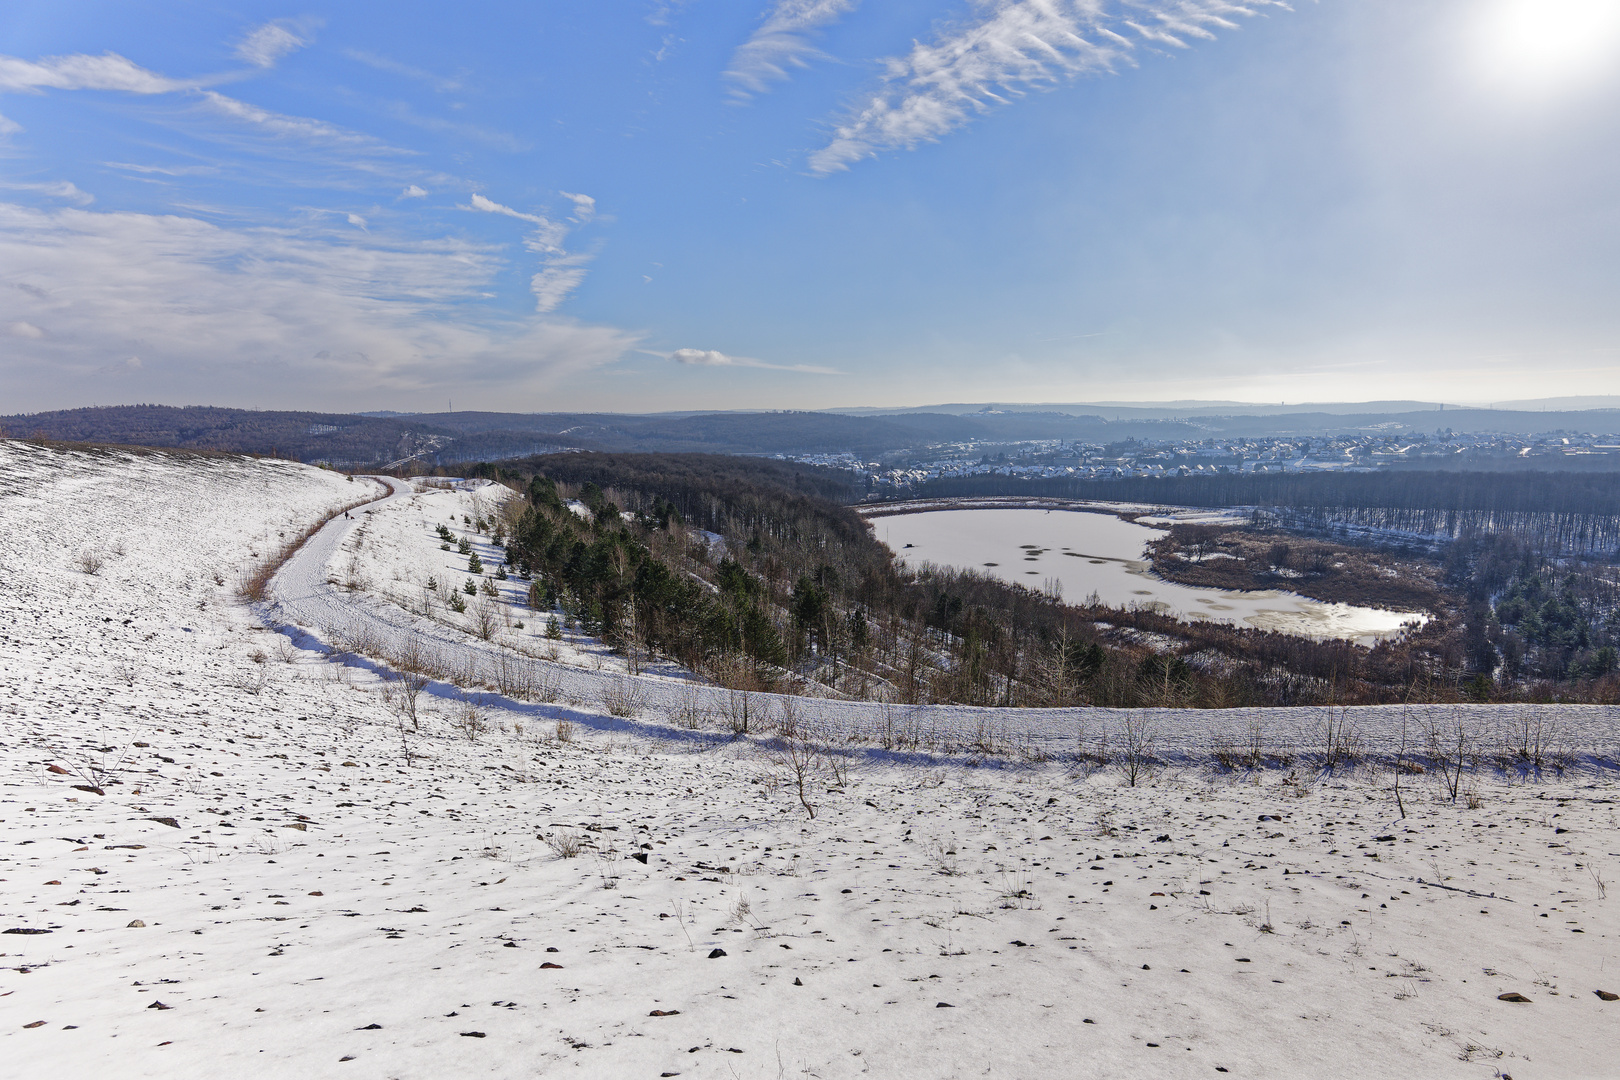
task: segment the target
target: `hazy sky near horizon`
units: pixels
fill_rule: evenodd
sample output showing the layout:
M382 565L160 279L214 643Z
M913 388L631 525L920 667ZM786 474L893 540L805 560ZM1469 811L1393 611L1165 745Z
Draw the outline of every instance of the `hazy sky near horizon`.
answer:
M918 404L947 401L1508 399L1620 391L1620 2L1597 0L670 0L304 5L11 0L0 13L0 413L131 402L329 409L625 410Z

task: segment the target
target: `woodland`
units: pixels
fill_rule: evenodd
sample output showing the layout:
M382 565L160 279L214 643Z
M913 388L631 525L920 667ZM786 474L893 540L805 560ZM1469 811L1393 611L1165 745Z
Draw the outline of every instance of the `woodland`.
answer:
M896 702L1042 707L1067 705L1216 707L1459 701L1618 701L1614 569L1601 560L1564 558L1511 533L1463 531L1444 543L1385 542L1288 532L1269 521L1211 532L1176 530L1155 551L1155 567L1168 577L1219 587L1286 587L1306 595L1427 612L1427 622L1374 647L1211 623L1186 623L1156 611L1071 603L968 570L902 566L851 506L860 494L849 474L781 461L699 454L562 454L478 466L474 471L515 489L501 529L509 566L529 582L530 604L600 637L632 659L668 656L727 686ZM1538 510L1526 488L1518 489L1532 513L1581 513L1563 504ZM1451 503L1482 498L1453 490Z

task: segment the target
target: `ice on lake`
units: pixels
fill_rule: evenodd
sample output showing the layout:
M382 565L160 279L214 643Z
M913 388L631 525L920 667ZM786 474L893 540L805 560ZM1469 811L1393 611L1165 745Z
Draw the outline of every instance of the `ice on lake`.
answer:
M871 522L877 536L911 566L926 562L963 569L973 569L1038 590L1055 585L1069 602L1081 602L1093 593L1108 606L1149 605L1188 620L1206 619L1317 638L1341 638L1368 645L1399 633L1404 624L1423 621L1423 615L1313 600L1287 591L1233 591L1191 587L1156 577L1145 557L1145 546L1166 531L1130 522L1108 513L1016 508L974 508L877 517Z

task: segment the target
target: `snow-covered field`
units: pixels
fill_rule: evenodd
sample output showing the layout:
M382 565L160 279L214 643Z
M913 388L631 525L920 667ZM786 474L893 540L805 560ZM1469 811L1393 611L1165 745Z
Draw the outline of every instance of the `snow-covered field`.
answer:
M920 710L901 719L929 736L902 750L884 751L878 706L805 702L805 726L836 737L846 752L809 759L804 796L770 743L675 720L693 686L672 670L628 682L585 640L561 647L554 702L459 694L442 681L424 690L415 726L403 721L399 685L265 628L261 619L325 610L299 642L367 628L478 658L492 646L405 610L423 575L466 567L430 534L469 493L398 497L322 531L277 580L273 613L242 606L232 589L253 555L363 494L369 483L279 462L71 452L0 442L0 1021L0 1050L14 1076L686 1077L1615 1076L1620 990L1620 920L1604 894L1620 877L1613 774L1592 761L1615 747L1612 710L1434 713L1495 750L1527 719L1550 731L1576 767L1529 777L1483 768L1463 776L1455 803L1437 770L1403 776L1400 818L1389 768L1312 769L1314 714L1149 714L1159 765L1128 788L1121 768L1075 760L1082 739L1123 738L1119 714ZM1254 722L1271 751L1293 747L1293 767L1219 773L1206 765L1213 727L1241 743ZM1385 749L1395 725L1388 710L1350 713L1365 749ZM604 716L602 687L642 687L639 717Z

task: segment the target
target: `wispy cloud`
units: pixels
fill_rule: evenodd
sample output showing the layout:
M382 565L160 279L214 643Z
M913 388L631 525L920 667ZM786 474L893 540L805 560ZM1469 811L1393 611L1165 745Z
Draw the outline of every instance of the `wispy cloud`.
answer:
M65 181L39 182L0 181L0 189L31 191L53 198L60 199L84 207L94 202L94 196L78 188L73 182Z
M400 194L399 198L424 198L428 196L429 192L418 185L413 183L405 187Z
M156 396L296 404L309 385L322 385L334 403L375 401L375 394L471 384L524 391L612 361L637 344L634 336L616 329L536 316L515 319L489 311L483 299L505 264L494 247L461 241L387 242L348 230L321 233L302 228L224 228L190 217L62 209L49 212L0 202L0 259L12 288L0 288L0 323L10 343L0 351L0 381L22 408L78 397L84 380L114 370Z
M385 149L384 145L373 137L341 128L319 120L276 113L237 99L206 89L202 94L202 99L209 108L220 116L251 126L271 135L325 143L342 143L354 148Z
M734 53L724 77L732 83L731 94L740 100L766 91L771 83L790 78L790 68L808 66L808 60L824 55L810 43L815 32L834 22L858 5L859 0L778 0L764 17L760 27Z
M448 78L368 51L353 49L344 49L344 55L353 60L379 70L425 83L440 92L452 92L462 89L463 84L458 79Z
M536 299L536 311L543 314L553 312L582 284L587 272L584 266L593 259L587 254L567 252L563 246L569 232L568 226L542 215L525 213L474 192L466 209L509 216L532 224L536 227L523 241L527 249L542 256L542 269L531 277L531 291ZM595 214L595 200L591 196L561 192L576 206L574 221L581 223L589 221Z
M590 222L596 215L596 201L592 196L562 191L558 193L573 202L575 207L573 218L577 223L584 224Z
M522 220L542 226L549 226L553 224L545 216L525 213L491 200L479 193L473 193L470 198L470 205L464 208L490 213L500 214Z
M1191 40L1212 38L1216 29L1235 29L1237 17L1253 16L1266 8L1287 8L1283 0L1011 0L986 0L977 19L947 26L932 41L916 43L908 56L887 58L882 84L840 121L827 145L809 157L811 171L825 175L887 150L912 148L923 142L934 141L981 113L1032 90L1083 74L1107 72L1131 60L1140 45L1186 48Z
M423 130L481 143L510 152L519 152L529 149L531 145L509 133L462 121L456 121L434 116L422 115L405 103L398 101L391 101L381 105L381 109L397 120Z
M36 62L0 54L0 91L40 91L46 89L81 90L111 90L146 95L167 93L196 88L198 81L175 80L148 70L115 53L110 52L97 56L78 54L42 58Z
M551 313L561 306L583 282L587 272L582 266L549 266L531 277L531 291L536 299L536 311L542 314Z
M749 357L733 356L714 350L683 348L669 353L653 352L647 349L641 351L668 359L682 365L708 367L738 367L813 374L842 374L835 369L820 366L780 364Z
M272 68L282 57L308 45L313 27L306 21L294 22L286 20L276 20L259 26L248 33L236 47L235 52L238 57L257 67Z
M0 136L19 133L23 130L22 126L4 115L0 113Z

